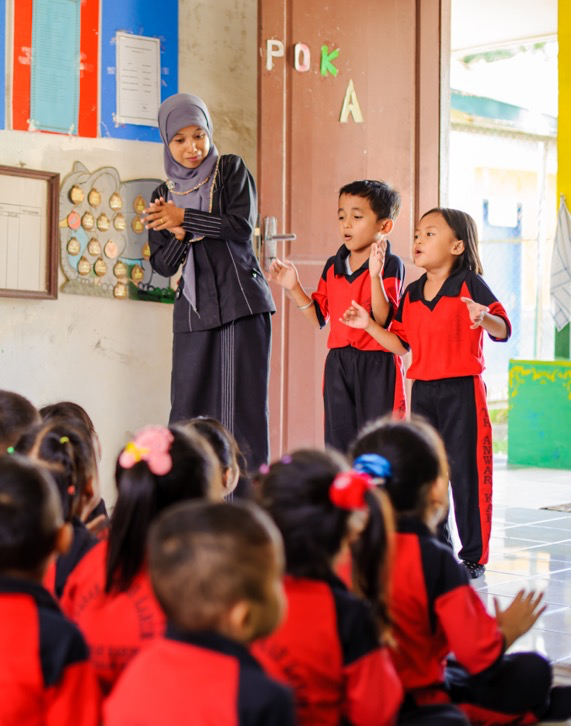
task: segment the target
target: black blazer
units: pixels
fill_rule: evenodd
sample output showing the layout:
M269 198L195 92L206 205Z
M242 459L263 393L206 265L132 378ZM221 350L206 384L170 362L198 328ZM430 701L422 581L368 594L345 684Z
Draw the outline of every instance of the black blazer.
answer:
M168 231L150 231L151 265L162 276L173 276L188 252L191 236L204 235L204 239L193 243L196 278L196 294L197 308L195 312L182 293L183 279L179 280L174 307L174 333L211 329L249 315L276 311L269 286L254 254L252 242L257 212L257 198L254 180L242 159L235 155L223 155L220 159L218 170L214 183L212 213L186 208L183 226L187 232L186 240L180 241ZM167 185L163 183L152 194L151 201L168 195Z

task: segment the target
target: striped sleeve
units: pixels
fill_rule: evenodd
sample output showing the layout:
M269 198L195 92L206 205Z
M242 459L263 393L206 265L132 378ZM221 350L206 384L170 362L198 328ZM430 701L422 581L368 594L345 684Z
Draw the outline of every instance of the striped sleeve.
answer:
M490 339L497 342L505 342L510 338L512 331L511 324L506 311L482 277L476 273L472 273L467 278L467 284L472 300L479 304L488 306L490 314L497 316L503 319L506 325L507 333L505 338L498 338L488 334Z
M406 328L403 323L403 310L409 293L406 291L400 302L394 317L389 328L391 332L398 336L403 346L408 350L410 349Z
M323 270L317 289L311 296L313 300L320 328L325 327L329 320L328 291L327 280L328 270L333 264L335 258L330 258L327 262Z

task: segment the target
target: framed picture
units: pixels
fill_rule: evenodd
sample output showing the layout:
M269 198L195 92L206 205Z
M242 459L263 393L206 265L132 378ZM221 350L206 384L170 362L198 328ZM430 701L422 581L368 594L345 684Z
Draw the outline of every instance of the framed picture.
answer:
M59 174L16 167L0 166L0 297L51 299L58 298L58 239Z

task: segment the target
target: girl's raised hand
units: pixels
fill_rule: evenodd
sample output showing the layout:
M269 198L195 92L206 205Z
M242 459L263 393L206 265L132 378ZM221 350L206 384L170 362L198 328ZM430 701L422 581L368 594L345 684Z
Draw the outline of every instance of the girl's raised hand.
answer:
M524 590L520 590L511 603L505 610L501 610L498 600L494 598L494 604L497 621L501 630L504 634L507 648L532 627L546 608L546 605L541 605L541 601L543 597L543 593L537 594L533 591L526 594Z
M367 310L360 305L355 301L352 300L352 305L345 312L340 320L341 322L350 327L357 328L366 329L371 321L371 317Z
M461 297L460 300L466 304L472 325L471 324L471 329L476 329L482 325L485 315L490 309L486 306L482 305L475 302L471 299L466 297Z
M369 272L371 277L376 277L380 275L384 266L387 247L387 240L381 240L373 243L371 247L369 259Z
M296 268L290 261L282 261L275 257L268 269L268 279L279 284L282 287L290 291L294 289L299 283L298 273Z

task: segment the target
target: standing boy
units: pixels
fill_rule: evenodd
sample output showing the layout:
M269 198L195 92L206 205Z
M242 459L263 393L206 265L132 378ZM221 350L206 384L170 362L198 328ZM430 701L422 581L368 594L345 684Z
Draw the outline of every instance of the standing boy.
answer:
M403 286L404 268L402 260L392 252L387 238L393 229L400 207L400 194L382 181L362 180L347 184L339 190L338 223L343 245L326 263L317 290L309 297L300 283L297 269L291 262L274 259L268 277L289 291L298 308L315 327L322 328L330 321L330 330L324 378L325 443L345 453L364 423L391 412L401 417L405 416L405 395L401 360L370 338L343 325L340 319L353 300L357 300L382 327L388 327L399 304Z

